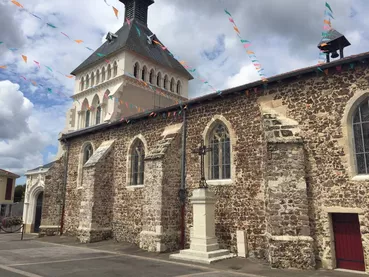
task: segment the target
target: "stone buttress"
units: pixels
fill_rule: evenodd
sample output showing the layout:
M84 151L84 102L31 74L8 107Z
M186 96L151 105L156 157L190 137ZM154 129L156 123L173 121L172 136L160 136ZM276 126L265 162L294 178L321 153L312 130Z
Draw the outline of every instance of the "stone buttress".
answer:
M78 238L81 242L86 243L100 241L106 239L111 238L112 234L111 224L112 218L113 194L113 181L111 177L111 171L114 166L114 160L112 156L114 140L103 142L86 163L83 168L83 192L80 206L80 210L78 232Z
M142 221L143 223L143 228L140 234L140 248L153 252L160 252L177 250L179 248L180 230L180 204L178 194L180 186L180 166L181 144L180 132L183 124L175 124L167 127L159 140L145 158L144 194L143 215Z
M315 260L313 248L313 240L310 233L308 210L307 190L305 178L305 168L303 143L299 133L298 122L277 114L273 110L265 108L263 112L264 124L266 135L268 151L266 170L266 226L267 258L273 268L288 268L311 269L315 267Z

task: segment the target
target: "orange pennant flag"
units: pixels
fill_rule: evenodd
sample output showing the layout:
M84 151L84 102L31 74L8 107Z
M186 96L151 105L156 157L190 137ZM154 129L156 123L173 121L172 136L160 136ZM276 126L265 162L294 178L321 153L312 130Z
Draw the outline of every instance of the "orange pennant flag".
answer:
M24 8L20 3L14 0L10 1L15 5L21 8Z
M328 69L324 70L324 72L327 76L328 74Z
M79 44L83 42L83 40L75 40L75 42Z
M73 78L75 76L71 75L66 75L67 78Z
M245 51L249 54L255 54L253 51L249 50Z
M112 7L114 11L116 17L118 18L119 11L117 11L119 10L114 7Z
M234 30L238 33L240 33L238 28L235 26L234 25Z
M35 81L31 81L33 85L37 86L37 83Z
M27 56L23 55L22 56L22 57L25 62L26 64L27 62Z
M330 26L331 28L331 22L328 20L324 20L324 23Z
M4 65L5 66L0 66L0 68L5 69L8 67Z

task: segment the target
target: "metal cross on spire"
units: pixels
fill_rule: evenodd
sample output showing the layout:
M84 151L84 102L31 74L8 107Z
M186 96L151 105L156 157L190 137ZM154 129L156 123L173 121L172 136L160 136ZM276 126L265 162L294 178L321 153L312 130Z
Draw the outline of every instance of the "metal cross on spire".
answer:
M200 163L201 169L201 178L199 184L199 188L207 188L207 185L206 180L204 174L204 157L206 154L208 152L212 150L212 148L208 148L204 145L204 141L202 139L200 147L198 149L194 149L192 153L197 153L201 158L201 165Z

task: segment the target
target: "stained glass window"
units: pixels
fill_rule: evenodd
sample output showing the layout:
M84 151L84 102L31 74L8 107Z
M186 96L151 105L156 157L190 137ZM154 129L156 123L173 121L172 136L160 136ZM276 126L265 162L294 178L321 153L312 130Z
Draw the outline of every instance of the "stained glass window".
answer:
M137 139L133 145L132 144L131 157L131 180L130 184L133 185L142 185L144 182L144 161L145 155L144 146L141 140Z
M357 174L369 174L369 98L366 98L356 110L353 116L353 129L355 152Z
M231 175L231 169L230 140L229 133L225 125L219 122L213 129L210 134L209 139L209 146L212 150L209 154L209 160L208 177L210 180L223 179L230 179Z

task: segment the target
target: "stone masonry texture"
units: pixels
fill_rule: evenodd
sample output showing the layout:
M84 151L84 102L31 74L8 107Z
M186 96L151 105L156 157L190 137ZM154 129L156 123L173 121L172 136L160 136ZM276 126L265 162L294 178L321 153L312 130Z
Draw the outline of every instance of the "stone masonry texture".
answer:
M232 140L233 172L231 184L209 186L217 197L216 208L216 235L221 246L237 253L236 230L246 230L249 256L267 260L277 267L309 268L313 266L331 268L334 257L331 241L330 218L327 208L333 207L362 209L359 216L366 266L369 267L369 190L366 181L352 180L346 155L344 130L348 128L343 122L344 113L351 98L369 90L369 72L367 64L355 64L354 69L347 64L339 71L333 69L327 74L313 74L276 83L250 91L221 96L213 100L187 106L186 182L187 194L185 217L186 241L189 246L189 232L192 225L192 210L188 198L197 187L200 177L200 167L199 156L191 152L199 146L205 128L214 116L221 115L230 122L235 136ZM104 219L94 221L106 227L111 217L112 236L117 240L140 244L140 235L153 221L142 222L145 217L146 194L150 192L150 184L131 189L126 183L127 165L127 155L130 141L140 133L146 140L149 153L160 139L166 126L181 123L181 116L165 118L160 115L125 124L115 125L70 139L64 230L70 235L76 236L81 219L80 209L84 191L77 188L78 162L83 143L89 141L97 148L104 141L115 140L114 148L106 161L106 167L98 169L110 178L106 188L95 179L95 186L100 191L96 193L94 206L105 205L106 212L99 212ZM155 166L160 166L161 192L156 204L161 203L161 215L156 214L164 233L166 229L180 231L179 220L180 205L177 198L180 184L180 138L179 133L171 143L170 148ZM265 126L264 109L269 108L288 120L295 122L292 127L275 121L273 133ZM268 191L271 180L285 174L290 165L293 172L292 189L279 185L276 192ZM274 236L309 236L313 240L275 240L271 242ZM277 138L271 144L269 138L292 137L300 137L295 143L279 144ZM288 159L278 166L282 168L274 168L271 163L287 155ZM158 174L145 169L147 183ZM175 248L177 237L173 235L170 240L170 249ZM292 159L297 159L298 168L293 166ZM97 197L105 194L107 198L100 201ZM279 216L274 223L273 216ZM299 198L299 203L293 200Z
M62 212L63 196L63 190L64 170L65 172L64 163L64 157L58 159L48 171L45 177L45 186L43 196L43 202L41 220L41 224L39 233L39 237L46 236L56 235L60 233L60 224Z

